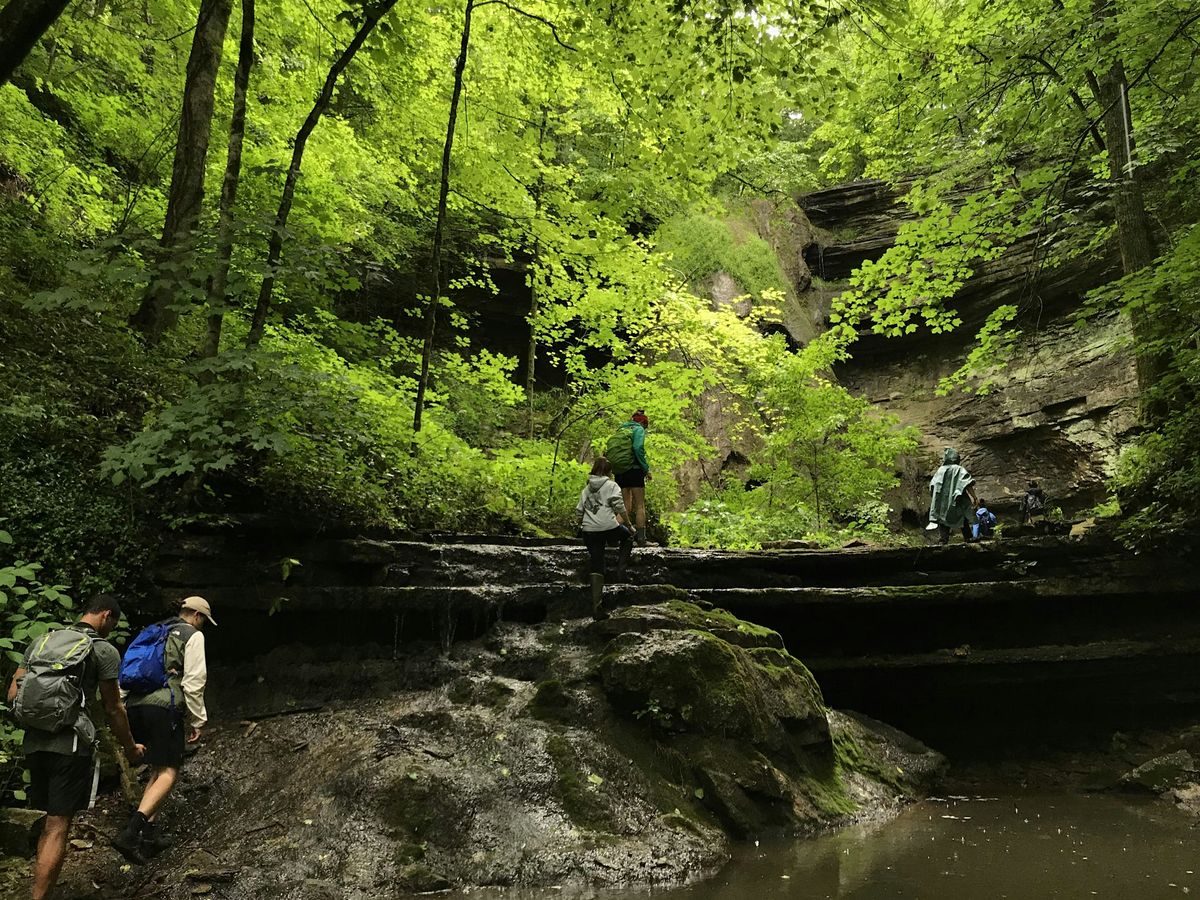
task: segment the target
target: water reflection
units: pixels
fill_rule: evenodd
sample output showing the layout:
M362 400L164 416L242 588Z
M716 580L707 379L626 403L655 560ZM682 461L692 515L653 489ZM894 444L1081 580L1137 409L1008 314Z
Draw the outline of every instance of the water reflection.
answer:
M783 900L984 900L1099 897L1126 900L1154 900L1200 893L1200 857L1190 820L1161 802L1102 795L1036 795L1019 797L934 799L914 806L889 823L854 828L813 840L764 843L745 847L714 881L672 891L575 893L567 891L507 893L505 897L538 900L553 897L635 898L661 900L742 900L764 898Z

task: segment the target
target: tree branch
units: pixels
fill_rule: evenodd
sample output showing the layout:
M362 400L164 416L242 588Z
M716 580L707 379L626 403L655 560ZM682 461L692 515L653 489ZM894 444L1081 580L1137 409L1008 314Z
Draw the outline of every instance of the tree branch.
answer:
M1059 71L1047 60L1042 55L1022 54L1022 57L1043 66L1055 81L1066 90L1069 96L1086 121L1090 121L1090 114L1080 94L1072 87L1066 84L1065 80ZM1096 123L1092 122L1089 126L1089 131L1098 150L1104 151L1106 146Z
M566 49L577 52L577 48L566 43L559 36L556 25L542 16L528 12L504 0L485 0L474 5L476 9L495 4L500 5L518 14L546 25L550 29L555 40L558 44Z

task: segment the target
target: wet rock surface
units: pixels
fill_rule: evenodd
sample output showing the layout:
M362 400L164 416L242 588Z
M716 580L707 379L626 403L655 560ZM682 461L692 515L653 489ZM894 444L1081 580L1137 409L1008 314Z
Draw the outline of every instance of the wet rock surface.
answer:
M785 647L815 675L828 703L888 721L947 751L1029 739L1043 729L1068 737L1079 728L1140 729L1180 714L1200 712L1200 609L1194 601L1197 570L1192 561L1149 554L1131 555L1097 526L1078 538L1038 534L979 543L882 549L864 547L827 551L792 548L740 553L639 547L629 565L629 583L605 588L616 609L604 635L702 628L727 643L759 653ZM431 641L445 648L480 637L497 622L536 624L588 615L591 607L579 571L587 555L578 544L459 537L453 542L317 538L249 530L229 535L191 535L164 549L157 575L163 602L199 592L221 609L223 628L211 651L221 669L262 654L290 653L308 690L319 698L326 687L303 674L309 662L341 658L349 671L378 664L405 667L410 678L440 685L453 676L440 661L410 665L399 648L414 641ZM541 641L509 647L499 675L537 681L553 653ZM241 688L270 710L270 692L250 683ZM279 575L279 558L300 560L285 582ZM636 617L619 612L630 605L642 608Z
M808 832L894 811L905 799L920 795L943 762L935 752L877 722L826 710L816 683L801 663L784 652L778 635L725 614L674 600L650 605L617 605L610 618L495 624L478 638L443 649L436 643L402 645L393 660L281 646L253 660L213 669L217 723L185 769L184 780L165 818L179 843L148 866L127 871L102 838L119 827L124 812L111 796L88 825L100 836L92 848L71 853L64 877L64 897L190 897L198 892L221 898L391 897L451 887L674 884L712 874L728 857L731 837Z
M1182 788L1195 782L1200 775L1200 769L1191 754L1185 750L1179 750L1172 753L1157 757L1140 765L1122 777L1119 784L1123 789L1148 791L1154 793L1163 793L1173 789Z

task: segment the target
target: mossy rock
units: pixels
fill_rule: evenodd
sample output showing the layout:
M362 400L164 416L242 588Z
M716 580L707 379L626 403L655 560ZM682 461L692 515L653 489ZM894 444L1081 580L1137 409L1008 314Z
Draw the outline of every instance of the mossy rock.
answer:
M684 743L695 766L696 783L701 787L696 793L702 802L724 825L728 832L742 838L775 834L788 834L843 820L857 810L857 804L848 793L832 756L822 753L776 760L736 740L723 740L690 736Z
M650 714L661 726L671 729L719 736L738 735L751 744L772 751L817 745L829 746L829 733L820 691L806 668L783 652L765 648L752 652L700 630L658 630L640 634L623 634L611 641L598 667L603 686L616 707L634 716ZM774 655L760 657L764 649Z
M534 695L525 708L525 712L534 718L548 722L570 723L578 718L578 704L576 700L558 679L551 679L537 684Z
M403 891L415 893L429 893L448 890L453 887L453 883L446 877L432 870L423 863L415 863L402 867L397 873L396 887Z
M945 758L919 741L893 727L858 713L832 710L828 712L837 767L842 774L853 773L885 787L894 795L914 797L923 795L944 771L946 764Z
M608 637L630 632L643 633L655 630L704 630L729 643L748 648L769 647L782 650L785 646L782 637L775 631L738 618L724 609L705 608L686 600L674 599L663 603L625 607L615 610L608 619L599 622L592 626L595 632Z
M611 814L596 789L598 785L586 767L568 737L564 733L552 732L546 735L545 749L553 764L556 774L556 795L566 815L576 827L592 831L611 831L613 824Z
M475 705L497 710L505 709L515 693L514 689L500 680L488 678L475 678L468 676L461 676L452 681L447 692L448 699L459 705Z

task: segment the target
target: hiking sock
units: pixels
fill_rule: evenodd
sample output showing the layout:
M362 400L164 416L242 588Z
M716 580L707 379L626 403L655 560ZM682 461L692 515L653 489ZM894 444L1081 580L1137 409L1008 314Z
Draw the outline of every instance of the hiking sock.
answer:
M143 833L149 823L145 815L140 812L135 811L123 829L111 841L112 845L127 859L137 864L146 862L141 847Z
M636 537L638 545L643 547L647 544L646 531L646 527L639 527L637 530L637 535Z

